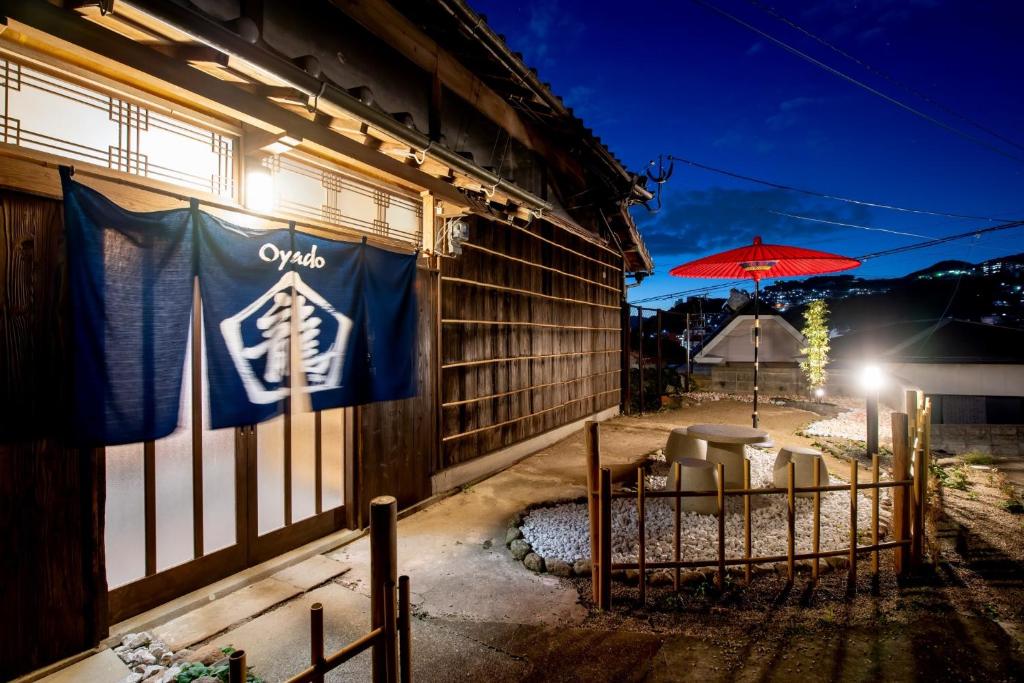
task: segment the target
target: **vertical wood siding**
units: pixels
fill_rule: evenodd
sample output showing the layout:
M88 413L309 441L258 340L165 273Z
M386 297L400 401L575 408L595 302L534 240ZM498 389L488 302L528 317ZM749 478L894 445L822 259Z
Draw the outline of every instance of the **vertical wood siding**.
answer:
M0 556L0 594L8 627L0 641L0 679L6 679L92 646L106 633L106 592L103 545L104 466L100 455L66 446L62 438L68 407L71 372L61 205L56 201L0 190L0 521L4 549Z
M469 241L460 257L441 259L441 330L442 468L461 463L619 404L620 338L621 262L615 255L543 221L535 221L527 231L480 219L471 224Z

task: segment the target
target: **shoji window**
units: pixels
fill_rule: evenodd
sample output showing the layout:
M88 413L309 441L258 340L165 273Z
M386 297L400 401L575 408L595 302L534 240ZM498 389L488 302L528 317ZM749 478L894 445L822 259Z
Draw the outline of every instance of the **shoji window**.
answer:
M83 85L10 60L0 59L0 142L64 157L229 198L235 198L234 159L237 140L234 136L162 113Z

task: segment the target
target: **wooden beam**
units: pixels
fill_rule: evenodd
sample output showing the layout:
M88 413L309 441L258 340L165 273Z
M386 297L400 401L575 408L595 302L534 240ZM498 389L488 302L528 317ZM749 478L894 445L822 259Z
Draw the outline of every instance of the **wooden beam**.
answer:
M145 42L141 44L174 59L182 61L210 63L223 67L227 66L229 61L228 55L210 46L199 43L179 43Z
M23 0L8 0L4 5L4 11L19 33L45 45L53 37L92 52L116 63L118 73L138 83L151 82L154 78L171 85L183 101L194 101L198 98L208 111L224 111L244 122L263 128L286 130L307 140L311 146L346 157L355 168L379 177L382 172L424 189L429 189L437 196L460 205L468 205L467 199L449 184L327 129L309 120L296 115L269 101L185 65L54 6ZM77 50L65 48L66 55L73 55Z

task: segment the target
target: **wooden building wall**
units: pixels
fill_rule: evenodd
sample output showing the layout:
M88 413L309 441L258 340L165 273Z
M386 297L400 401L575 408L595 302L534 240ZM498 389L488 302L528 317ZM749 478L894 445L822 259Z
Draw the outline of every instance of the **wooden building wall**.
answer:
M459 464L619 404L621 353L621 256L540 219L526 229L474 218L461 257L441 259L441 468Z
M435 371L436 364L437 272L422 266L417 273L418 334L417 371L418 396L408 399L370 404L357 408L357 497L363 526L368 523L369 502L375 496L392 495L398 499L399 508L405 508L431 496L430 476L437 454Z
M70 332L68 321L61 202L8 191L0 191L0 528L4 546L0 558L0 602L4 607L4 626L0 640L0 679L4 680L93 646L106 632L106 589L103 547L104 469L101 455L64 445L62 438L70 392Z

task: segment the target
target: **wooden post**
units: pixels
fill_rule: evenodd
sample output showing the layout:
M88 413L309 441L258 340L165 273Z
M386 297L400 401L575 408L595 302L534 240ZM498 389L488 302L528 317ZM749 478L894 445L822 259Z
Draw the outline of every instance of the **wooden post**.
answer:
M370 559L371 629L383 628L384 638L372 646L372 677L375 682L383 681L394 682L397 678L396 627L394 609L394 592L397 581L396 552L397 500L390 496L380 496L370 501Z
M688 394L691 388L691 379L690 377L692 368L691 359L691 335L690 312L685 313L686 319L686 332L685 336L686 344L686 365L685 386L685 390Z
M917 435L919 403L918 402L918 392L915 390L907 390L905 393L905 411L908 416L908 439L912 444Z
M744 534L744 559L747 560L745 567L745 582L748 586L751 581L752 571L752 567L749 561L751 557L751 512L750 505L751 501L749 493L751 476L750 471L750 462L747 458L743 458L743 487L748 493L744 493L743 502Z
M856 585L857 563L857 516L858 512L857 499L858 468L856 458L850 458L850 535L849 568L848 580L850 589L855 591Z
M914 493L913 500L911 558L912 564L916 566L921 563L923 552L923 539L924 521L923 516L925 508L924 503L924 490L927 473L924 466L925 461L923 437L924 430L922 427L914 440L916 447L913 453L913 489Z
M931 454L930 450L931 440L931 418L932 412L930 399L925 399L925 403L921 439L921 459L920 498L920 509L918 514L920 542L919 553L919 561L923 559L926 532L928 501L928 484Z
M599 481L599 559L601 570L599 576L599 596L598 605L601 610L609 610L611 606L611 506L611 469L601 467Z
M245 683L247 676L246 656L244 650L236 650L229 655L228 660L229 667L228 678L228 683Z
M789 583L793 583L795 578L795 564L794 560L795 550L795 495L794 491L795 475L795 464L791 459L787 465L787 577Z
M892 417L893 467L892 477L897 481L906 481L909 477L908 414L893 412ZM893 511L892 516L894 539L898 541L908 541L910 537L910 493L905 485L900 485L893 488ZM905 574L910 565L909 546L903 545L896 548L894 555L896 572L900 575Z
M665 394L663 382L663 366L662 343L662 332L663 328L662 315L662 311L658 309L656 315L656 322L657 328L656 335L656 357L657 385L659 398Z
M627 415L631 413L632 390L631 369L631 313L632 307L624 301L622 305L623 342L622 347L623 351L621 380L623 400L623 413Z
M717 487L718 535L718 566L717 581L719 590L724 590L725 584L725 519L726 515L724 489L725 489L724 466L722 463L717 463L717 472L718 476Z
M641 466L637 468L638 524L639 543L638 548L638 588L641 607L646 606L646 564L645 551L646 539L645 480L644 468Z
M585 453L586 463L586 478L588 509L591 569L592 579L592 598L596 604L598 598L599 573L600 569L598 553L594 550L598 547L598 506L597 502L600 461L600 427L597 421L586 421L585 426L586 449Z
M639 386L638 390L639 406L639 415L645 414L645 384L644 379L645 375L644 342L644 330L643 307L637 307L639 324L638 364L639 370Z
M399 658L400 662L399 675L400 683L410 683L411 679L411 613L410 580L408 575L401 575L399 579L399 620L398 624L399 638Z
M872 456L872 482L875 486L872 491L872 545L878 546L879 541L879 514L880 490L877 486L879 482L879 455L875 452ZM879 550L876 548L872 553L871 566L872 574L877 576L879 572Z
M673 464L672 468L675 494L674 504L673 560L677 563L681 561L681 499L679 495L681 491L681 466L678 462ZM680 588L681 580L680 569L678 566L674 568L673 579L674 590L678 592Z
M324 664L324 639L323 616L323 608L322 604L318 602L313 604L310 609L310 663L315 667L322 667ZM322 673L316 673L312 679L312 683L323 683L324 678Z
M813 515L812 538L812 551L815 556L812 560L812 580L817 581L819 577L820 567L820 559L817 555L820 551L820 507L821 493L818 489L821 485L820 476L820 472L822 464L819 458L815 463L812 479L815 490L813 494Z

